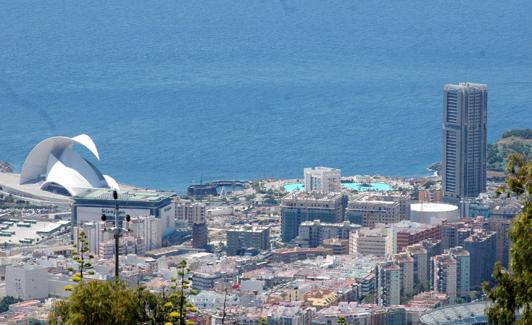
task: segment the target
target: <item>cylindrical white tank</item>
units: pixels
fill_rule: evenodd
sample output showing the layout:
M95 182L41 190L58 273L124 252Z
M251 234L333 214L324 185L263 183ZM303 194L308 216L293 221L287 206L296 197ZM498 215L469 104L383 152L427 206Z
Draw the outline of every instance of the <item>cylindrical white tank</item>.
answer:
M453 222L459 220L459 210L458 206L449 204L439 203L416 203L411 205L411 210L410 217L411 221L428 224L441 224L443 220L447 220L449 222Z

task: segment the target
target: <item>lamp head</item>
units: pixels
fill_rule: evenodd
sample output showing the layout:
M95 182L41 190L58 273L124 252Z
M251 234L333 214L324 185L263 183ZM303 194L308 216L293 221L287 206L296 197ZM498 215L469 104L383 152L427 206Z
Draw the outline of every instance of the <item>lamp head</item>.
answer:
M107 218L108 217L104 214L102 214L101 217L101 221L105 222Z
M118 198L118 194L116 190L113 190L113 196L114 200L117 200Z

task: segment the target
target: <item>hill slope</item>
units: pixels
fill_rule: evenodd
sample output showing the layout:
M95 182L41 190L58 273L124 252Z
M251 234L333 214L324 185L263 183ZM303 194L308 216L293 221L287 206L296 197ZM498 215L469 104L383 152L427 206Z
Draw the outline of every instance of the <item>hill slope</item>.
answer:
M503 133L503 137L494 144L488 144L487 153L487 169L491 171L504 171L507 159L508 156L513 153L521 153L529 159L532 159L532 129L513 129Z

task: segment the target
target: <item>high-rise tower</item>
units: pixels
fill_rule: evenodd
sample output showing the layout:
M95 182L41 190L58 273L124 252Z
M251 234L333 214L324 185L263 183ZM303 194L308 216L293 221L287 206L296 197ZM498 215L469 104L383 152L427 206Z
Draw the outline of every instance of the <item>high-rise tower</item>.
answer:
M487 133L486 129L487 119L487 84L459 83L458 85L448 84L444 86L443 133L442 138L443 142L442 155L442 180L444 200L457 203L460 199L468 197L475 197L486 189L486 161Z

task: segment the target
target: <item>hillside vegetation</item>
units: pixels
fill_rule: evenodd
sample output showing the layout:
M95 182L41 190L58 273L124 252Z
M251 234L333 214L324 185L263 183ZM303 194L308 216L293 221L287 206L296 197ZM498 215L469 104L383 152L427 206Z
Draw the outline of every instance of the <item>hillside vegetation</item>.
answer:
M488 144L487 153L487 169L493 171L504 171L507 160L510 155L514 153L522 153L528 160L532 159L532 129L513 129L503 133L502 138L494 144Z

